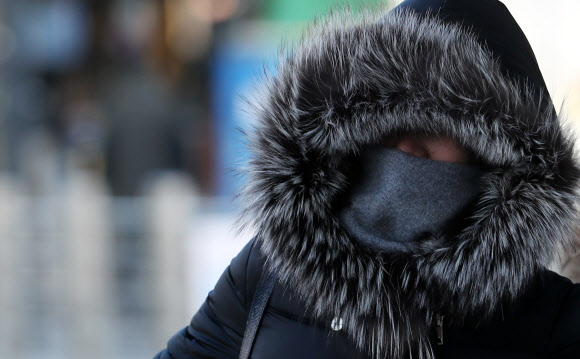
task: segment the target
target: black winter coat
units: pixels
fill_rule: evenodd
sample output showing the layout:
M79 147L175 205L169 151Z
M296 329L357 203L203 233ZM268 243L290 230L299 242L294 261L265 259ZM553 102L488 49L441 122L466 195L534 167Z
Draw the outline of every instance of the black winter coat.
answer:
M580 284L572 284L570 280L548 270L542 270L534 282L513 305L503 307L490 321L475 317L463 326L450 325L443 320L443 345L433 345L436 359L468 359L565 358L580 359ZM232 262L189 325L169 340L167 349L157 355L154 359L234 359L238 357L249 310L264 262L259 250L259 243L253 239ZM356 349L352 341L340 330L331 330L331 317L313 322L312 317L291 291L277 284L266 310L250 358L259 359L331 358L336 359L371 358L367 354ZM435 324L429 326L430 339L434 344L438 342Z
M163 359L210 358L237 358L256 280L264 269L276 273L277 283L257 335L251 358L580 358L580 286L545 269L557 248L570 245L578 223L577 210L580 169L574 158L571 137L562 130L527 40L505 7L496 0L406 0L401 7L386 14L336 14L314 26L295 50L284 53L277 75L265 78L261 99L255 101L258 124L249 139L253 154L248 171L248 184L243 193L246 206L243 218L257 230L256 239L233 261L190 324L170 340L167 349L158 356ZM356 173L357 155L387 135L400 132L417 132L451 136L485 166L481 192L470 211L454 219L454 231L424 234L418 249L410 253L386 253L374 251L352 239L338 219L337 212ZM443 316L443 344L438 346L437 318ZM330 329L333 318L340 318L340 330Z

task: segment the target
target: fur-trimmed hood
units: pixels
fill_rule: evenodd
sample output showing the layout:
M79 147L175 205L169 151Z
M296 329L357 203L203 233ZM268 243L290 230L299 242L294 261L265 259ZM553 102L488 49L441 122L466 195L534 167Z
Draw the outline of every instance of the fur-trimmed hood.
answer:
M254 225L269 267L276 272L280 282L292 288L317 316L338 315L344 319L344 329L356 344L378 357L431 357L428 331L436 313L442 313L456 324L472 316L483 318L494 313L502 303L516 299L536 273L551 260L556 247L568 244L576 218L574 208L580 171L574 160L571 139L562 130L551 106L542 106L535 91L505 76L498 61L468 31L430 15L422 16L405 10L391 13L336 14L315 24L296 48L283 52L277 75L264 78L263 96L254 103L258 123L248 139L253 154L248 171L248 183L242 194L246 206L243 221ZM383 136L398 131L421 132L451 136L491 168L483 177L483 189L476 206L461 232L452 236L430 235L416 252L392 254L373 252L356 243L343 228L336 216L340 199L348 193L353 164L362 150L379 142Z

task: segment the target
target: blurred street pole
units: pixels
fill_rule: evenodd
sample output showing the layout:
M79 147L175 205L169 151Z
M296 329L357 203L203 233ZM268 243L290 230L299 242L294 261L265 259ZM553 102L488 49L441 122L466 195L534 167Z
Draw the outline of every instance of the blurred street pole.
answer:
M187 235L192 216L199 204L199 194L186 176L170 172L155 177L146 189L146 230L150 250L152 290L151 294L153 322L156 326L153 331L153 338L160 341L155 343L159 348L164 347L169 334L174 333L176 329L186 326L191 315L189 306L191 289L186 285L190 282L187 277Z
M21 295L22 269L19 263L22 257L20 240L23 206L21 188L15 180L5 174L0 174L0 358L17 358L19 354L19 338L24 338L24 333L22 320L23 308Z
M66 357L93 359L110 357L105 350L110 347L112 331L111 319L115 317L112 304L113 292L112 288L114 268L112 239L111 208L110 198L103 181L97 177L88 175L82 172L73 172L69 178L69 184L63 199L64 207L63 225L64 229L64 272L67 276L64 295L67 307L67 332L70 347Z

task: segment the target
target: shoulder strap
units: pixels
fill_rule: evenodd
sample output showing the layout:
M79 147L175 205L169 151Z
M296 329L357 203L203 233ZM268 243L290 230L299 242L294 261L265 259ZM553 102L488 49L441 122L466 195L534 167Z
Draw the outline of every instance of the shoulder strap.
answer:
M264 312L276 282L274 274L269 272L268 270L264 270L260 278L252 303L247 321L243 339L240 352L239 359L249 359L250 353L255 340L255 337Z

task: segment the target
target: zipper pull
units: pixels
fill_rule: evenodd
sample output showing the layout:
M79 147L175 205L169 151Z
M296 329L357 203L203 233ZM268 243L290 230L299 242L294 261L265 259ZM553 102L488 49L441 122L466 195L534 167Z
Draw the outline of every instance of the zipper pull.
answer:
M436 324L437 334L438 340L437 345L443 345L444 341L443 340L443 324L444 316L439 314L436 314Z

